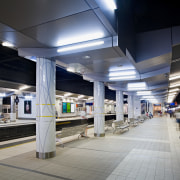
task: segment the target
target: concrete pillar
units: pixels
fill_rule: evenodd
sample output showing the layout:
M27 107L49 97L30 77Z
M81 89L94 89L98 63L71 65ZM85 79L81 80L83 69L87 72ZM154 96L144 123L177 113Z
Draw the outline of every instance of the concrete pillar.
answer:
M50 60L43 58L37 58L36 71L36 101L37 109L36 111L37 115L36 120L36 157L41 159L45 159L53 157L56 155L56 151L55 132L55 62L54 60Z
M16 121L16 107L15 100L16 96L14 95L12 95L11 98L11 105L10 109L11 109L10 117L10 121Z
M133 99L134 101L133 96L133 94L128 94L128 120L130 118L134 118L134 104Z
M116 90L116 120L119 121L123 121L124 120L123 105L124 103L123 92L119 90Z
M105 120L104 113L104 93L105 89L104 88L104 84L103 82L99 82L95 81L94 84L94 136L101 137L105 136L104 125Z

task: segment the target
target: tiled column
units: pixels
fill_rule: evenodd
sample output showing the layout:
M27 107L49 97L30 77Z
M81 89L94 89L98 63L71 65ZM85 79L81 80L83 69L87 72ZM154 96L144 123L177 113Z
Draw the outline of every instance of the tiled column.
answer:
M37 112L36 110L37 115L36 120L36 157L41 159L45 159L53 157L56 155L56 151L55 132L55 61L46 59L44 58L37 58L36 71L36 96Z
M128 97L128 120L130 118L134 118L134 105L133 98L133 94L130 94L129 92Z
M94 84L94 136L102 137L105 136L104 125L105 118L104 117L104 90L105 92L104 88L104 84L103 82L99 82L95 81Z
M124 120L123 107L124 100L123 99L123 92L119 90L116 90L116 119L117 121L121 121Z
M12 121L16 120L16 110L15 97L17 96L13 95L11 97L11 110L10 117L10 121Z

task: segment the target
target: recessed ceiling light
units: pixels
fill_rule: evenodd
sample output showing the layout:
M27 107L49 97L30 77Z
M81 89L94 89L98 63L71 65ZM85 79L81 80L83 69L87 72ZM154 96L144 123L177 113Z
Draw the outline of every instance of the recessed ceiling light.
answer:
M2 46L10 47L14 47L15 46L11 43L6 41L4 42L2 42Z
M89 59L91 57L87 55L82 57L84 58L82 59Z

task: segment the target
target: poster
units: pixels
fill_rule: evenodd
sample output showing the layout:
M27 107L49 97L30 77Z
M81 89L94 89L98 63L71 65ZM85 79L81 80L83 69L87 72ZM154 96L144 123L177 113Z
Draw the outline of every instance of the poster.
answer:
M71 103L67 103L67 113L71 113Z
M141 103L141 114L145 114L146 112L146 103Z
M71 104L71 113L74 113L75 111L75 106L72 102Z
M62 105L62 113L66 113L67 111L67 103L63 102Z
M26 100L25 102L24 100L24 114L31 114L31 109L32 109L31 105L31 101L30 100Z

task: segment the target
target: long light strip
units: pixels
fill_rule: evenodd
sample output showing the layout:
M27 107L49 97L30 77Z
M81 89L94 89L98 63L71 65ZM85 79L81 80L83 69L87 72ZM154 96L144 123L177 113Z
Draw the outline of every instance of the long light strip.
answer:
M117 8L115 2L115 0L103 0L107 7L108 8L112 10L118 9Z
M77 45L67 46L69 47L60 48L56 51L58 52L63 52L79 49L81 49L94 46L98 46L104 44L104 41L97 41L99 42L85 43Z
M151 95L152 92L150 91L137 91L137 95L139 96L140 95Z
M57 43L59 45L57 46L62 46L70 44L78 43L87 41L92 40L98 39L103 37L105 35L101 32L97 32L95 33L83 34L71 37L61 40Z
M141 87L146 87L146 83L144 82L140 82L136 83L128 83L128 88L135 88L138 87L136 88Z
M176 92L171 92L173 93L168 93L168 95L176 95L178 93Z
M72 93L65 93L64 96L67 97L72 95Z
M174 92L179 91L179 88L177 88L169 90L169 92Z
M180 83L172 85L168 86L171 88L180 86Z
M133 91L142 90L146 90L146 87L134 87L132 88L128 88L129 91Z
M133 70L129 71L123 71L115 72L111 72L109 73L109 77L118 76L127 76L136 74L137 73Z
M171 80L180 79L180 75L176 75L178 76L170 77L169 80Z
M112 77L108 79L111 80L117 80L130 79L135 79L137 77L135 76L122 76L120 77Z
M29 87L25 85L25 86L20 87L19 90L23 90L29 88Z

